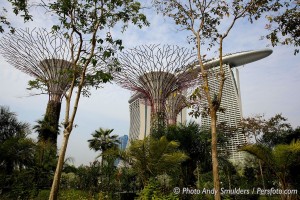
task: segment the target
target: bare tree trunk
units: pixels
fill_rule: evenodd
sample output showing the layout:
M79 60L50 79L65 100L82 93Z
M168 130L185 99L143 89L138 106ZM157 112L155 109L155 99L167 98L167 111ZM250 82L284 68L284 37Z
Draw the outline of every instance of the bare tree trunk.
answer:
M53 181L49 198L49 200L57 200L58 196L59 186L62 170L64 162L65 155L69 138L70 134L70 132L68 132L65 128L64 132L64 136L62 146L60 151L59 158L56 169L54 176L54 177Z
M211 130L212 140L211 144L212 152L212 156L213 174L213 180L215 192L215 200L221 200L220 191L219 171L218 168L218 161L217 154L218 156L217 149L217 129L216 127L217 117L215 109L210 111L211 121Z
M262 167L261 160L259 160L259 163L260 171L262 179L263 189L265 189L265 185L263 172Z

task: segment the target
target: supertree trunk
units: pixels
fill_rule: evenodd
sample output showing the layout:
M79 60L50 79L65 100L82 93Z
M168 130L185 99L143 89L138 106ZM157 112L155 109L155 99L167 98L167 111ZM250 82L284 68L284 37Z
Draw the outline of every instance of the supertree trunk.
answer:
M57 138L59 130L59 120L61 108L61 104L60 100L59 102L53 100L49 100L47 105L46 112L44 117L42 126L38 136L39 140L39 142L45 142L45 141L49 142L54 145L57 146Z

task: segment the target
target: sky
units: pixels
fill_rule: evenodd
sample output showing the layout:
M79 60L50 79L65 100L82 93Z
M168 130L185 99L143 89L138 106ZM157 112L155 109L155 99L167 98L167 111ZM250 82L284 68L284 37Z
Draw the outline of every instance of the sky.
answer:
M239 67L243 115L244 117L253 116L257 114L264 114L266 118L271 117L278 113L282 113L287 118L289 123L294 127L300 126L300 55L294 55L293 47L289 46L278 46L274 48L269 45L269 41L259 39L265 32L265 22L261 20L251 25L246 21L240 21L234 28L224 43L224 54L250 50L257 50L269 48L274 51L271 55L261 60ZM129 106L128 101L131 95L131 92L114 84L107 84L102 88L92 91L92 95L88 98L84 97L80 99L79 107L75 121L77 128L74 129L70 137L67 152L67 157L72 157L76 166L83 164L88 164L94 160L98 154L89 149L87 140L92 138L91 134L97 129L101 127L107 129L114 129L113 133L121 136L129 133ZM9 107L11 111L16 113L19 120L30 123L33 126L38 119L42 119L42 117L45 112L48 96L44 95L40 95L32 96L28 90L26 90L28 81L33 79L30 76L16 69L8 63L0 55L0 105ZM193 48L192 44L188 44L187 40L188 32L181 31L169 20L151 10L146 10L147 17L151 25L141 29L131 26L123 33L116 29L112 29L112 35L122 39L125 48L130 48L138 45L147 44L169 44L183 46L189 48ZM54 22L51 15L38 9L32 9L30 10L34 17L34 21L24 24L22 19L8 12L8 16L14 26L19 28L50 27ZM0 4L0 8L4 7L9 8L3 0ZM64 116L64 102L63 104L60 119L62 120ZM216 56L211 52L207 52L207 58ZM58 147L60 147L62 140L61 134L58 139ZM31 137L36 138L36 134L32 133Z

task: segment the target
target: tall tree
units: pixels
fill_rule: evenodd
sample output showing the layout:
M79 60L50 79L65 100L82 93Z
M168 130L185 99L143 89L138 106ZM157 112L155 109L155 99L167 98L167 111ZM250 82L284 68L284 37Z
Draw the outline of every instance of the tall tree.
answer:
M111 135L114 129L107 129L99 128L99 130L94 130L96 131L92 134L93 138L88 140L90 149L92 149L96 151L100 151L103 153L112 148L116 148L118 143L120 143L118 139L118 135Z
M87 89L92 86L111 80L111 74L106 72L115 67L116 63L116 59L111 59L115 51L123 49L122 40L114 40L110 31L117 23L121 23L123 31L131 22L140 27L148 23L145 16L139 12L141 7L140 3L133 0L118 0L114 1L104 0L59 0L52 3L44 4L45 8L56 16L62 24L53 26L53 31L62 30L70 45L71 63L71 84L65 96L66 100L66 107L63 125L64 125L63 138L62 146L60 150L59 157L54 177L49 199L52 200L57 199L59 184L69 137L73 129L81 94L89 94Z
M153 0L155 7L166 16L170 17L176 24L180 26L182 30L186 30L191 32L190 42L194 43L197 51L197 60L196 65L200 65L200 71L203 81L201 87L196 91L202 91L201 96L203 95L207 102L207 108L204 109L211 120L211 141L214 187L216 191L215 198L217 200L221 199L220 192L220 184L218 171L217 148L217 113L220 109L224 84L226 78L223 66L223 43L239 19L247 18L251 22L261 17L264 12L277 10L283 6L282 2L278 0L274 1L247 0L235 0L231 1L217 0L206 0L198 1L190 0L186 1L172 0L160 1L162 0ZM219 56L219 68L217 73L211 74L210 71L205 68L204 61L206 54L205 49L210 50L216 45ZM216 89L211 88L209 81L209 76L215 76L218 86Z

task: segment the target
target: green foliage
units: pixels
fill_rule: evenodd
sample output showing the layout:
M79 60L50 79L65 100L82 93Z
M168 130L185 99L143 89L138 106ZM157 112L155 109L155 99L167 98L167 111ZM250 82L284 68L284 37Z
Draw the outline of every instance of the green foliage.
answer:
M23 17L25 22L31 20L32 20L32 16L29 14L28 5L28 1L26 0L6 0L11 3L13 11L13 12L15 15L19 15L21 11L21 17ZM0 33L3 33L4 31L4 27L7 26L10 30L13 33L15 29L14 28L11 24L9 20L5 15L1 13L0 16ZM7 13L7 9L3 8L2 9L3 13Z
M78 200L76 199L85 200L99 200L98 195L94 195L94 196L85 191L80 190L76 189L62 189L60 191L58 199L61 200ZM49 195L50 191L48 190L41 190L37 197L31 199L36 200L47 200L49 199Z
M83 191L88 191L92 194L96 194L99 189L99 178L101 171L101 166L100 162L96 161L94 161L88 166L79 166L77 170L78 182L78 186L77 184L78 189L85 190Z
M16 114L10 112L8 108L0 106L0 171L0 187L2 190L3 195L16 200L19 196L23 199L27 199L35 193L34 191L36 187L35 182L34 183L35 178L32 167L34 164L34 160L35 144L32 139L28 138L29 130L29 126L27 123L19 122L17 119Z
M167 191L163 191L163 189L158 181L152 178L151 178L148 183L140 193L138 199L141 200L178 200L179 198L178 196L174 194L172 190Z
M272 149L266 146L260 144L256 144L245 146L240 150L245 151L253 155L264 162L272 173L275 174L278 179L279 185L282 189L287 189L293 187L292 182L298 182L294 179L298 177L292 177L291 175L293 172L295 166L299 166L300 150L300 140L294 141L289 144L290 145L284 144L278 144Z
M298 47L300 46L300 12L299 10L300 2L295 1L281 6L285 8L285 10L277 12L272 15L268 15L267 20L268 18L269 24L266 25L266 27L269 31L269 34L265 37L271 41L272 46L275 46L279 44L284 45L292 45L296 47L296 48L294 52L295 56L299 51Z
M136 171L138 176L142 182L143 185L146 185L150 177L155 177L162 174L166 174L170 175L174 174L178 174L180 169L180 164L186 160L188 156L182 152L178 150L179 143L174 141L168 141L164 136L159 139L151 138L153 137L148 137L143 140L138 140L132 142L129 148L129 152L128 153L131 159L132 166Z
M286 118L281 115L283 114L276 114L276 115L272 117L269 119L264 119L263 116L259 115L252 117L244 118L241 122L241 126L243 133L255 142L258 143L271 147L273 147L278 144L288 144L294 139L298 139L299 137L299 133L297 136L297 129L293 130L290 124L288 123Z
M168 126L165 130L161 131L154 132L153 136L157 138L157 137L166 136L167 139L176 141L180 143L179 149L188 155L190 157L186 161L181 164L181 179L184 185L184 186L195 185L196 179L195 173L200 174L206 173L211 171L212 167L211 162L211 135L209 130L202 129L199 124L193 122L189 122L191 123L176 125ZM218 143L220 147L225 147L226 139L225 132L229 134L233 131L223 123L218 126ZM227 152L223 151L223 153L218 154L220 158L225 156ZM197 168L200 172L194 172Z
M102 153L112 148L116 148L118 143L120 143L118 139L118 135L110 135L113 131L115 129L107 129L99 128L99 130L95 130L95 131L96 132L92 133L93 139L88 140L90 149L92 149L96 151L102 151Z
M140 187L140 185L138 185L137 176L136 172L133 168L129 167L122 167L118 169L116 178L119 184L120 191L123 192L123 191L128 192L133 192L137 191Z
M11 113L7 107L0 106L0 128L1 126L0 133L0 170L4 172L9 175L13 172L14 168L22 168L28 166L32 163L33 157L34 144L32 140L27 137L29 133L29 126L27 123L19 122L16 116L12 111Z

